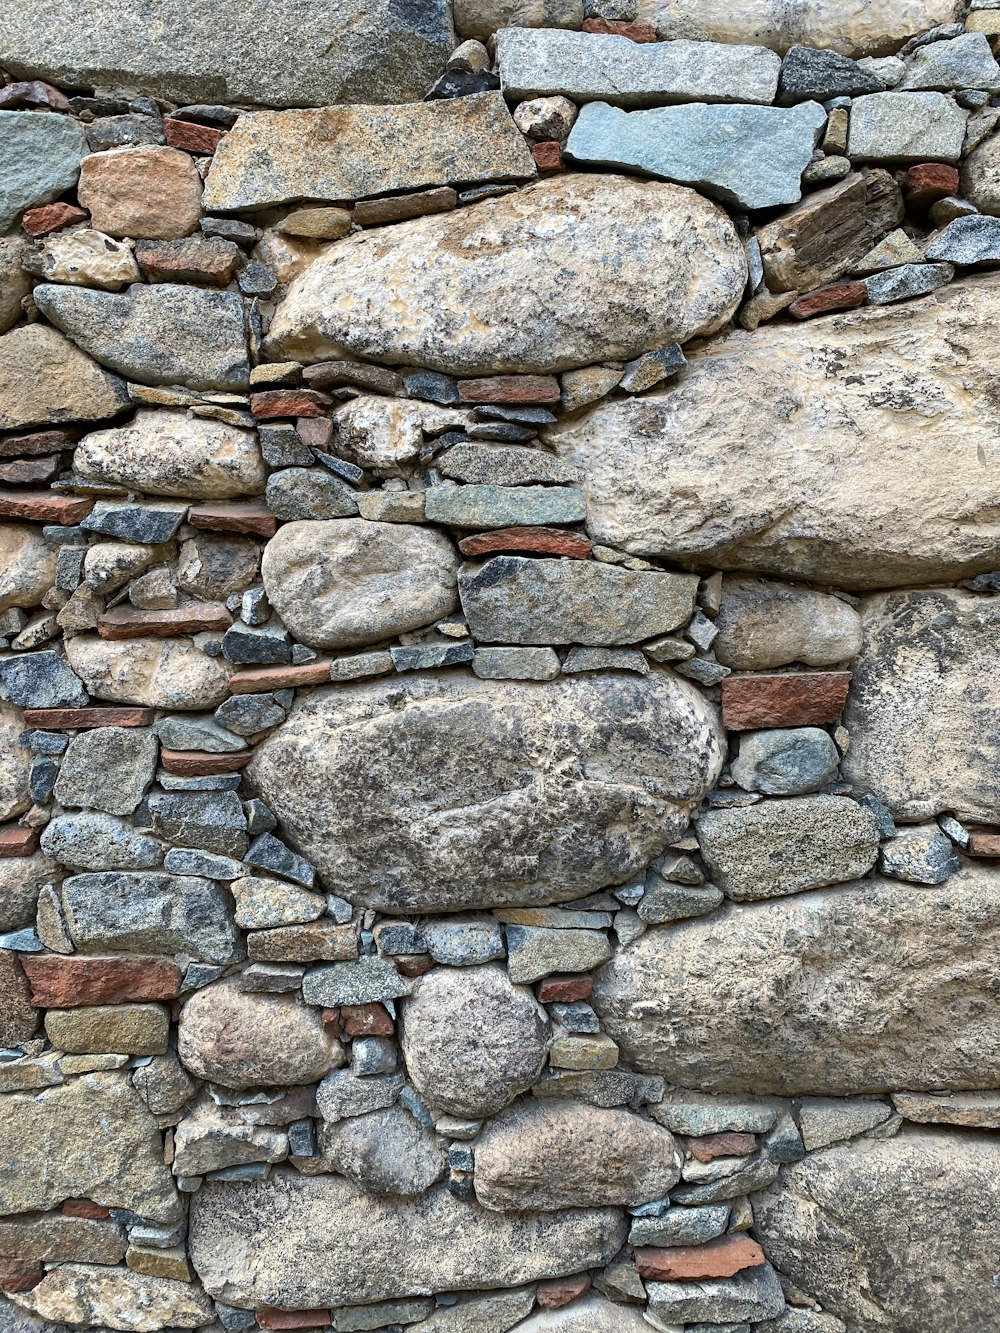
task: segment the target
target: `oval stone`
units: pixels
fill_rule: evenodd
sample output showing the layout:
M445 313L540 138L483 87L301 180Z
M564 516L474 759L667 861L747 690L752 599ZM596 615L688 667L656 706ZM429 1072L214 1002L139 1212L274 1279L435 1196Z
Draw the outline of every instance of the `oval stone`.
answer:
M29 608L39 605L44 595L52 586L55 577L57 553L55 548L44 541L38 528L26 524L4 523L0 525L0 613L16 607Z
M642 677L611 675L564 676L552 681L487 681L456 674L421 675L317 691L299 700L287 721L259 747L249 772L294 845L316 866L326 890L378 910L413 912L561 902L628 880L676 838L720 771L723 746L716 710L695 687L664 670Z
M747 264L736 230L724 212L689 188L610 175L574 175L539 182L521 191L446 214L426 217L338 241L293 283L272 324L270 338L273 359L317 360L330 356L361 357L470 376L509 372L550 373L611 359L628 360L654 349L718 331L734 313L746 283Z
M165 638L147 637L113 641L87 635L80 635L66 641L67 658L93 697L110 702L168 709L205 709L215 707L227 697L230 666L222 658L206 656L190 638Z

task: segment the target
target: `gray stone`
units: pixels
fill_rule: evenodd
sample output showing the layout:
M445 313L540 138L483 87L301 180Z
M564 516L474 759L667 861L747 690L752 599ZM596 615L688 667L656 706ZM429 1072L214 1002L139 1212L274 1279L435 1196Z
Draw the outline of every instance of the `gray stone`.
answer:
M636 1246L652 1245L662 1247L686 1246L703 1244L724 1234L728 1227L731 1211L730 1205L725 1203L700 1207L672 1207L658 1217L637 1217L632 1221L629 1236L629 1244Z
M0 659L0 680L8 698L18 707L39 708L82 707L90 701L80 679L56 651L41 651Z
M434 1299L429 1297L418 1297L405 1300L383 1302L363 1307L347 1308L331 1312L332 1326L335 1333L356 1333L369 1330L383 1330L389 1326L411 1325L431 1314L434 1308Z
M834 1143L869 1133L893 1119L891 1106L886 1102L857 1099L803 1098L799 1106L799 1122L804 1146L807 1152L817 1151Z
M642 677L572 676L545 683L483 682L470 675L412 675L312 692L298 704L287 722L259 746L250 771L264 798L282 820L290 841L315 862L325 890L384 911L420 912L572 900L634 875L684 830L690 812L713 782L722 761L716 713L695 689L664 672Z
M204 793L156 793L150 796L148 805L154 831L174 845L199 848L221 855L241 859L249 848L245 817L239 797L234 792Z
M774 1126L778 1113L776 1104L739 1097L708 1095L683 1089L671 1089L650 1111L658 1122L676 1133L693 1136L702 1136L730 1132L765 1134Z
M44 315L95 360L130 379L153 385L183 384L195 390L244 388L250 379L243 309L239 295L165 283L150 285L136 284L120 294L47 284L35 288L34 299Z
M61 870L54 860L41 852L32 855L0 859L0 932L9 932L31 924L34 920L38 895L43 886L59 878Z
M775 796L796 796L817 791L837 777L840 756L836 746L827 732L814 726L743 733L740 737L738 758L732 763L732 775L736 782L745 789Z
M378 1075L359 1078L351 1069L338 1069L326 1075L317 1091L317 1107L319 1115L330 1125L344 1119L365 1115L393 1106L403 1089L403 1078L402 1074Z
M880 856L880 870L889 877L914 883L937 884L944 882L960 869L960 862L953 850L951 842L938 828L936 823L928 826L903 829L895 836L882 844Z
M523 486L532 483L566 483L580 480L579 474L554 455L538 448L516 447L490 447L482 445L461 443L451 447L435 461L435 465L444 475L462 482L498 486ZM558 521L540 519L536 522Z
M599 1021L596 1014L590 1005L582 1002L555 1004L550 1007L555 1019L567 1032L575 1034L592 1034L599 1031Z
M573 972L587 972L611 958L611 947L607 936L599 931L572 929L548 929L516 925L507 925L508 972L514 983L531 983L552 973Z
M465 1299L460 1299L450 1305L440 1305L429 1318L414 1327L414 1333L507 1333L531 1312L535 1299L535 1287L523 1287L512 1290L488 1292ZM21 1333L17 1331L3 1330L3 1333Z
M396 1047L390 1038L368 1036L370 1037L357 1037L353 1040L351 1049L352 1069L357 1078L395 1073L398 1065Z
M575 647L571 649L565 659L562 667L563 673L570 674L593 671L630 671L640 675L649 675L649 666L643 654L637 650Z
M288 1154L287 1134L279 1130L247 1124L240 1117L239 1112L205 1102L198 1105L180 1121L175 1130L175 1154L173 1166L176 1176L198 1176L213 1171L254 1162L277 1162Z
M266 490L266 503L278 519L287 522L299 520L317 520L348 517L358 512L357 494L348 484L318 468L290 468L274 473L268 480Z
M425 493L425 514L427 521L463 528L486 529L514 526L534 526L581 523L586 519L586 498L583 492L565 487L551 486L523 486L463 485L433 487Z
M120 953L180 954L211 963L229 964L242 956L226 894L211 881L194 877L177 877L162 873L100 873L71 876L63 881L60 896L67 927L78 950L85 954Z
M333 1008L343 1005L358 1005L400 998L410 994L414 983L400 974L389 960L377 957L364 957L355 962L341 962L310 971L303 980L303 994L307 1002Z
M846 1326L833 1315L800 1308L788 1307L777 1319L765 1321L756 1326L756 1333L847 1333ZM706 1328L703 1333L718 1333L718 1331Z
M315 869L312 864L290 850L280 839L265 831L256 838L245 855L245 859L249 865L272 871L307 888L311 888L315 881Z
M421 927L427 949L434 961L445 966L460 967L480 965L505 957L506 949L500 924L491 916L476 916L465 919L429 920Z
M932 42L917 49L908 60L906 73L898 88L903 89L933 89L949 92L955 89L980 89L990 92L1000 92L1000 67L994 57L987 37L982 32L968 32L949 40Z
M177 566L177 583L181 589L207 600L223 600L233 592L240 592L257 577L261 552L256 543L248 538L198 532L181 544Z
M990 132L995 128L995 120L983 127L986 131L985 137L980 133L980 140L971 150L962 165L960 190L961 196L970 202L983 214L994 216L1000 215L1000 139ZM974 118L970 118L970 124L974 124Z
M698 582L693 576L627 570L594 562L539 559L507 555L495 557L479 568L465 565L459 575L459 587L463 610L476 640L526 644L577 643L593 646L631 643L676 629L690 617Z
M326 1167L347 1177L371 1195L409 1198L419 1196L445 1174L447 1166L445 1156L436 1135L422 1128L408 1111L398 1105L343 1119L323 1126L320 1135L321 1156Z
M334 681L347 681L367 678L392 672L395 668L390 653L383 651L372 652L346 656L335 659L330 665L330 678Z
M443 69L454 42L449 5L437 0L413 10L380 0L353 0L346 5L327 0L308 10L308 22L295 0L282 0L258 15L240 11L221 29L212 0L161 4L154 33L136 25L128 8L101 10L99 24L64 0L54 0L32 22L17 13L4 18L4 64L15 76L48 78L72 86L118 87L127 71L128 87L175 102L220 102L230 104L317 105L362 98L387 103L419 99ZM73 185L72 176L60 189Z
M109 814L86 811L80 813L55 815L41 833L41 845L45 853L67 866L89 871L150 869L158 865L163 858L163 849L158 840L137 829L122 819Z
M71 739L61 764L55 788L56 799L65 806L82 806L116 815L130 815L140 803L153 779L158 753L157 737L146 729L113 727L102 727L80 733Z
M639 920L653 926L705 914L712 911L722 903L724 895L721 890L711 886L696 887L661 880L658 876L647 888L637 906Z
M715 624L719 631L713 646L719 661L736 670L766 670L798 661L813 667L836 666L853 659L861 649L862 631L860 616L849 604L831 595L770 580L730 577L723 580L721 605Z
M36 112L0 111L0 235L13 231L24 209L49 202L75 185L79 175L80 163L89 150L81 125L70 117ZM9 65L6 40L4 64Z
M850 160L911 164L936 160L957 163L961 156L968 113L959 108L954 101L938 92L883 92L857 98L851 105L848 150Z
M164 857L164 869L173 874L192 875L218 880L231 881L243 874L243 868L240 863L230 858L207 853L198 849L172 848Z
M167 541L175 535L187 512L188 505L165 502L119 502L99 501L82 525L86 531L93 531L119 538L126 543L159 544Z
M553 680L560 674L561 668L558 656L551 647L477 647L472 664L473 674L482 679Z
M644 355L627 363L618 385L627 393L643 393L662 381L675 375L686 365L686 359L679 345L675 343Z
M733 207L758 209L797 202L801 195L801 175L811 159L827 119L818 103L806 102L790 109L734 104L715 106L698 103L628 113L599 101L584 105L567 141L566 155L580 164L619 167L695 187ZM965 118L954 108L959 121L959 151Z
M19 1303L42 1317L91 1326L111 1326L133 1333L152 1333L165 1327L196 1329L212 1323L215 1317L214 1306L207 1296L187 1281L144 1275L127 1268L68 1263L50 1270L39 1284L19 1296Z
M865 280L869 302L874 305L882 305L927 294L951 282L954 276L954 268L949 263L932 264L911 264L873 274Z
M471 662L475 654L475 648L470 639L458 644L434 644L423 646L391 648L390 653L395 669L399 672L434 669Z
M591 1294L555 1310L541 1310L523 1323L516 1326L516 1333L647 1333L650 1326L639 1310Z
M963 266L975 266L1000 263L1000 218L974 214L956 218L931 240L924 253L928 260L946 262Z
M514 987L501 967L487 966L430 972L416 982L411 998L401 1007L400 1040L410 1078L423 1097L438 1111L465 1117L480 1117L496 1113L535 1081L542 1069L549 1046L550 1025L544 1011L528 989Z
M767 1264L744 1270L733 1277L720 1279L706 1279L696 1282L648 1282L649 1311L662 1321L671 1323L701 1320L714 1324L744 1320L756 1321L777 1317L786 1305L781 1285L773 1268Z
M230 753L246 749L246 742L241 737L221 726L212 717L179 715L159 718L153 729L165 747L177 750L194 750L212 753ZM255 700L261 696L252 696Z
M31 277L22 266L22 261L30 254L30 247L24 238L15 236L0 239L0 334L6 333L23 315L21 301L29 294L32 284Z
M496 35L496 61L505 95L514 100L562 94L576 102L602 101L629 108L688 102L740 102L770 104L775 98L782 61L765 47L679 41L638 45L621 36L505 26Z
M863 94L883 91L886 86L884 81L852 60L832 50L818 50L806 45L797 44L789 47L782 63L778 99L782 105L790 105L802 101L812 100L823 103L834 97L855 97Z

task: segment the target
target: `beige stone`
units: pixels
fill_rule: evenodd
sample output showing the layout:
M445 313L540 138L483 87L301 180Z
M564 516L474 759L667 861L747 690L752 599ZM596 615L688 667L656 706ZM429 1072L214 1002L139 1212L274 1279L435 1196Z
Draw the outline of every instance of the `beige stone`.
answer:
M636 555L667 558L678 563L804 578L851 588L894 587L908 582L945 581L996 568L995 493L990 462L1000 450L990 363L1000 302L1000 277L958 282L915 303L869 308L770 329L764 337L734 330L696 352L667 392L599 405L576 421L543 432L563 458L586 471L590 537Z
M45 239L41 257L41 275L45 281L118 291L127 284L141 280L141 274L130 243L120 241L88 227L77 230L58 232Z
M896 1111L906 1120L923 1124L943 1124L972 1129L1000 1129L1000 1095L995 1091L942 1094L906 1091L892 1093L892 1101Z
M16 953L0 949L0 1045L7 1047L18 1046L33 1037L37 1028L40 1015L30 1004L30 989Z
M454 19L458 35L468 38L486 39L500 28L509 26L526 27L580 29L585 13L583 0L454 0Z
M48 1213L14 1218L0 1222L0 1256L9 1258L38 1259L50 1262L74 1262L116 1264L124 1258L127 1234L121 1225L105 1220Z
M443 372L474 376L508 372L552 373L609 359L627 360L665 345L718 331L734 313L745 286L747 271L744 250L726 213L686 187L619 176L576 173L545 180L520 191L462 209L348 237L334 245L292 285L269 330L271 355L314 361L329 356L374 358L389 364L415 364ZM615 280L609 284L604 259L615 253Z
M45 1016L45 1033L54 1047L68 1053L117 1053L139 1056L161 1055L167 1051L169 1028L169 1014L162 1006L155 1004L118 1004L66 1009L47 1009Z
M87 635L79 635L67 641L66 650L70 665L84 681L88 692L98 700L170 709L203 709L215 707L227 697L230 668L223 658L204 655L192 639L150 637L111 641Z
M639 1310L625 1305L614 1303L599 1296L591 1294L559 1310L541 1311L516 1326L510 1333L647 1333L651 1326L643 1317Z
M39 892L44 885L59 880L63 873L57 862L38 851L31 856L0 859L0 933L18 929L33 922ZM14 739L25 729L15 720L16 731L5 734L0 729L0 755L12 753L6 747L11 746L23 770L23 801L27 801L27 769L31 757L26 747L19 747ZM8 818L3 804L4 780L2 775L3 763L0 758L0 811L4 811L1 817ZM2 708L0 708L0 728L2 728Z
M254 432L218 421L153 409L140 410L130 424L88 434L80 442L74 456L74 468L82 477L141 490L150 495L187 497L193 499L226 499L263 492L267 475Z
M352 214L349 209L332 207L297 208L291 212L278 224L276 231L284 235L309 240L330 241L339 239L351 230Z
M49 1271L40 1283L29 1291L16 1294L12 1299L23 1308L45 1320L118 1330L128 1333L153 1333L162 1328L192 1329L206 1326L215 1320L215 1306L204 1293L190 1283L138 1274L127 1269L79 1264L69 1264Z
M22 711L8 702L0 701L0 819L10 819L26 811L31 803L28 782L28 777L32 756L28 746L22 739L25 730Z
M158 546L112 540L99 541L87 549L84 560L84 582L98 594L105 595L116 592L155 563L169 560L174 548L166 544Z
M962 197L967 199L982 213L1000 217L1000 136L994 134L986 138L972 150L962 165L960 191Z
M38 527L17 523L0 523L0 612L14 607L31 608L39 605L54 581L57 550L44 540Z
M398 400L372 395L360 395L335 412L338 445L350 460L383 476L403 474L400 465L415 459L425 444L427 436L437 436L451 429L464 430L473 419L469 409L447 408L415 400Z
M0 238L0 334L6 333L22 316L22 300L31 290L31 279L22 266L22 260L30 253L30 247L24 238L17 237Z
M322 254L324 246L319 242L303 237L284 234L277 230L268 229L254 249L253 258L267 267L282 285L289 283L301 273Z
M860 651L862 639L861 619L856 610L839 598L809 589L763 579L729 577L723 580L721 605L715 623L719 633L712 646L720 663L740 671L764 671L797 662L814 667L831 667L851 661Z
M94 228L113 237L139 239L175 239L189 235L197 229L201 212L202 183L194 159L189 155L168 146L119 147L83 159L78 190L79 204L90 212Z
M199 1176L209 1171L256 1162L275 1162L287 1156L287 1138L284 1132L268 1127L246 1123L238 1108L220 1107L207 1098L179 1122L174 1135L175 1154L173 1166L176 1175Z
M40 323L15 328L0 338L0 430L13 431L29 427L108 419L123 410L129 401L123 384L93 361L55 330Z
M230 887L236 903L235 922L244 929L261 929L314 921L326 912L326 903L323 897L285 881L263 876L251 875L234 881Z

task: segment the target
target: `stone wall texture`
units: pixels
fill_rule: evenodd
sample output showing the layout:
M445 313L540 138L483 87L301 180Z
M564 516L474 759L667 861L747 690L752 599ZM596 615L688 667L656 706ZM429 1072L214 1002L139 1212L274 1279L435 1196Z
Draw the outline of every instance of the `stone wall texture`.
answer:
M1000 466L1000 0L156 0L0 0L0 1332L642 1333L994 1333L1000 1323Z

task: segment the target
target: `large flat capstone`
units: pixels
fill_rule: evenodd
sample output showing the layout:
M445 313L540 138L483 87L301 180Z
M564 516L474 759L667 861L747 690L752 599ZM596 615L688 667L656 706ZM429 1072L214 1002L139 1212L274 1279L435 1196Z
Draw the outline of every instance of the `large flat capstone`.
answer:
M1000 435L990 363L1000 305L1000 277L961 282L907 306L872 308L768 329L765 336L735 331L696 353L666 393L606 403L575 422L544 432L565 459L584 471L589 500L588 533L599 542L692 565L794 576L856 588L892 587L911 582L954 580L996 568L995 483L987 461L1000 455Z
M550 373L608 359L627 360L660 347L717 331L733 314L746 281L746 259L730 219L708 200L676 186L609 176L572 174L538 183L522 191L461 209L349 237L333 245L293 283L270 328L270 345L274 356L309 360L348 355L472 376L506 372Z
M258 748L251 774L297 848L316 865L326 890L382 910L441 912L457 908L566 901L626 880L664 849L714 782L722 759L716 711L693 686L664 671L644 677L578 676L547 682L484 681L458 674L393 679L315 692L298 702L289 719Z
M995 978L1000 953L1000 876L993 870L970 866L939 887L912 886L878 879L767 902L725 907L710 917L650 931L607 963L595 982L594 1005L627 1060L642 1072L660 1074L677 1085L704 1090L781 1094L848 1095L902 1088L919 1091L995 1087L1000 1076L1000 1036L993 1021Z

